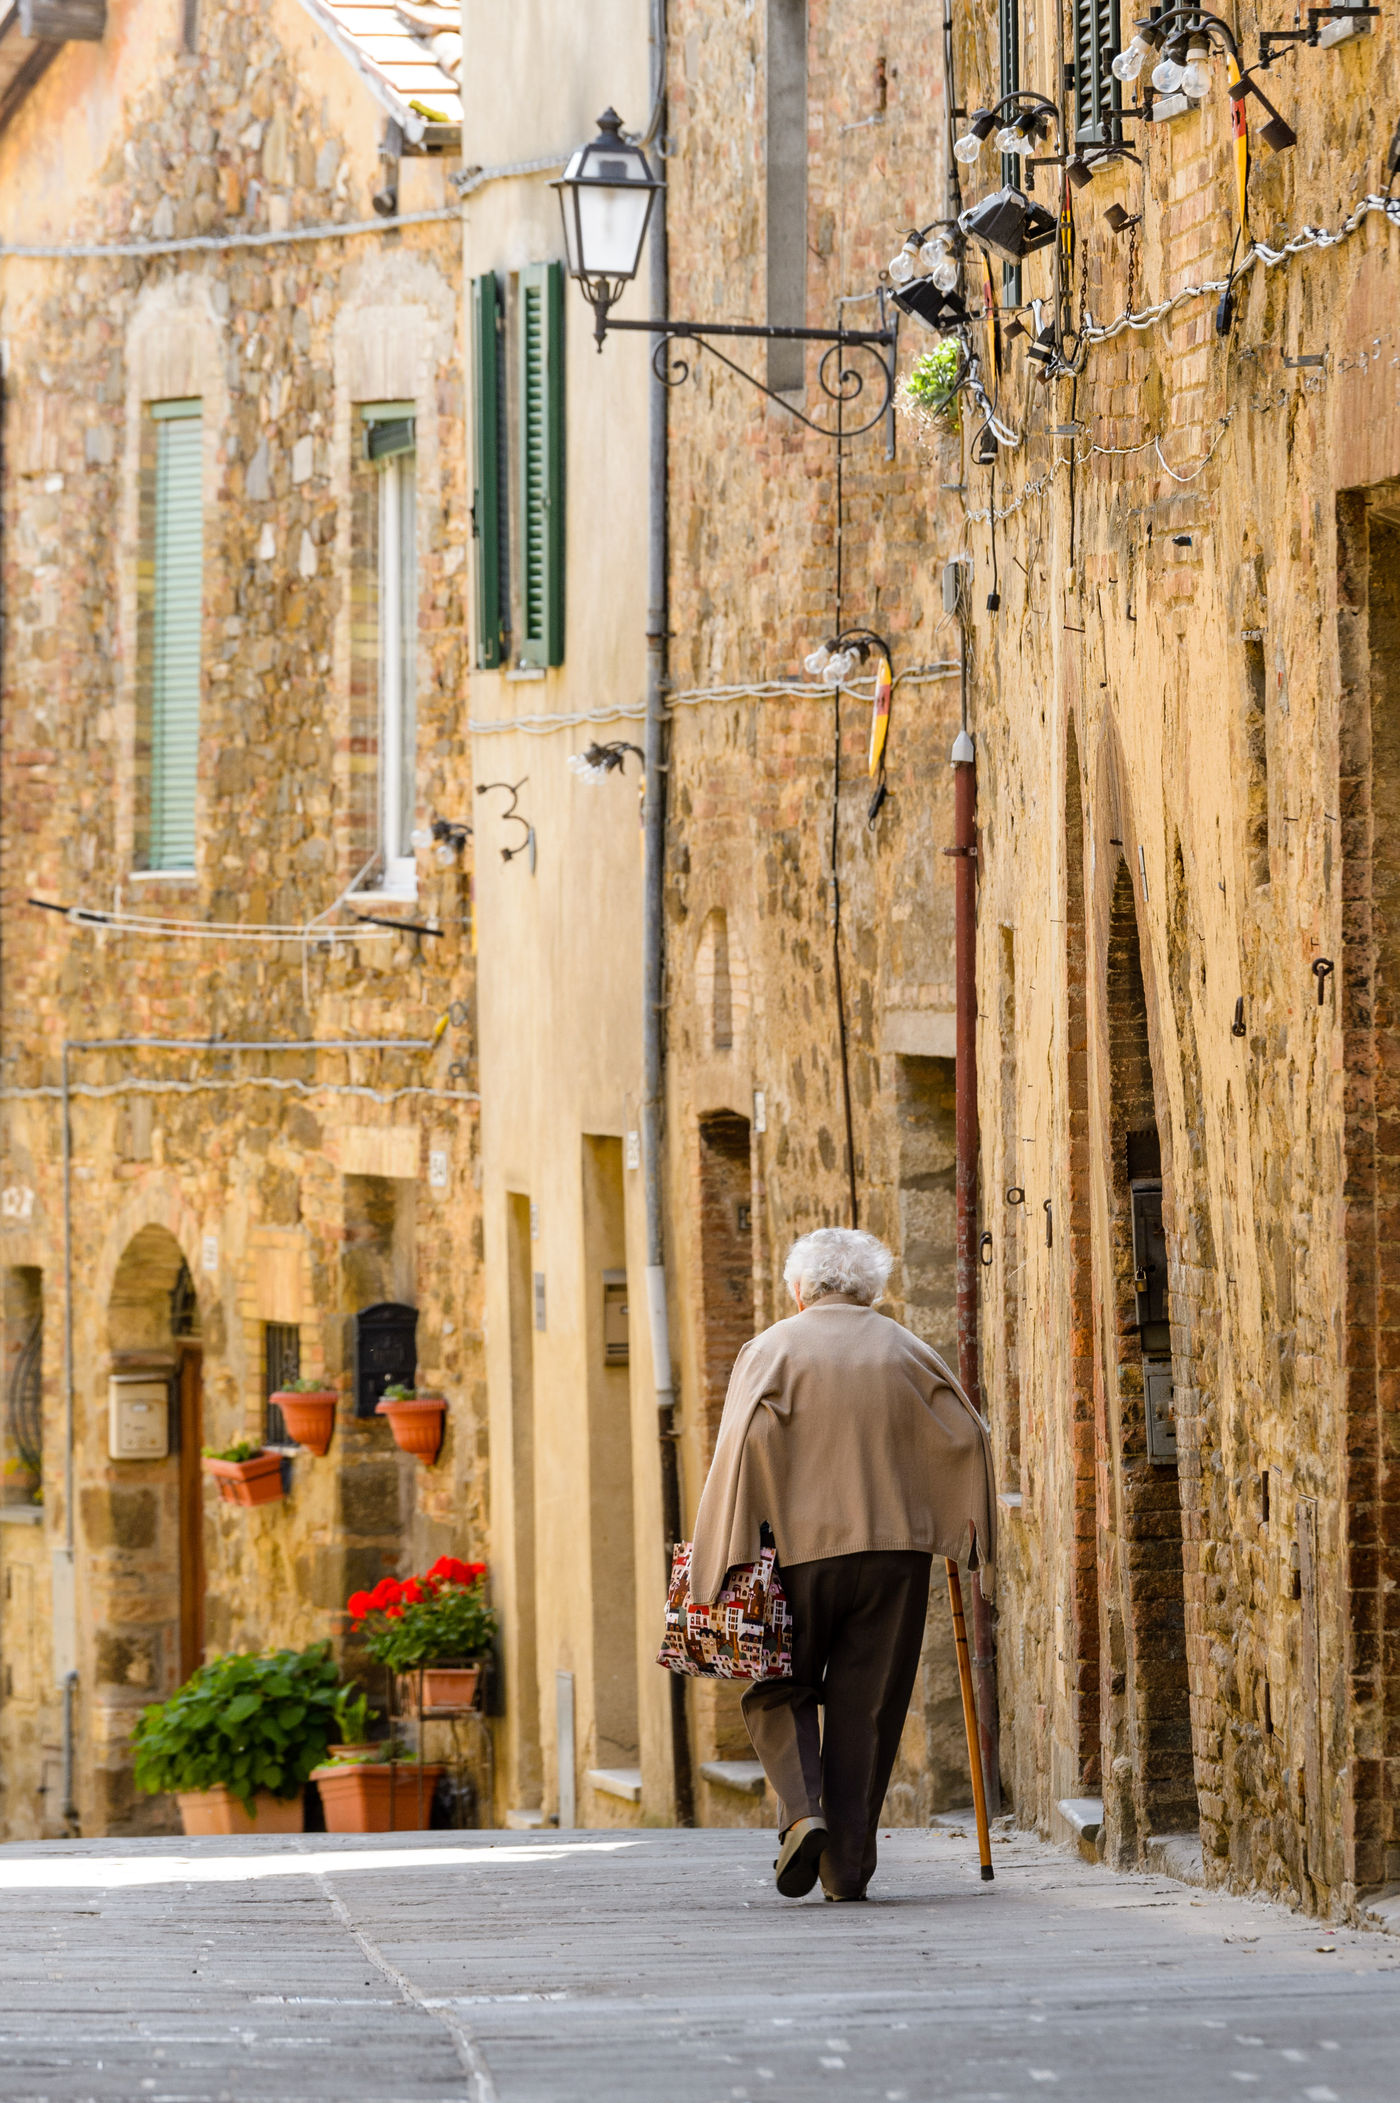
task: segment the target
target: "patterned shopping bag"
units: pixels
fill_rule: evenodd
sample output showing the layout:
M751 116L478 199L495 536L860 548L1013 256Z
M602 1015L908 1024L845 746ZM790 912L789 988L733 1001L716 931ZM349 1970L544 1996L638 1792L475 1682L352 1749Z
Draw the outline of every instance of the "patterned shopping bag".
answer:
M791 1679L791 1616L775 1564L775 1549L764 1547L757 1562L732 1567L714 1604L694 1604L689 1593L690 1541L675 1545L665 1619L665 1633L656 1663L678 1674L758 1681Z

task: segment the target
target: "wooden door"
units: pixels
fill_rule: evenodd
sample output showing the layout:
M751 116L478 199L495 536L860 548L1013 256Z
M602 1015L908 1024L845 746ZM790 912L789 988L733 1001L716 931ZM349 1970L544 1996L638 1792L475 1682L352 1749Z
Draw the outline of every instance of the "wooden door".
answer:
M204 1659L204 1576L202 1522L203 1501L202 1444L202 1354L197 1347L184 1346L181 1350L178 1373L179 1445L180 1666L181 1682L188 1678Z

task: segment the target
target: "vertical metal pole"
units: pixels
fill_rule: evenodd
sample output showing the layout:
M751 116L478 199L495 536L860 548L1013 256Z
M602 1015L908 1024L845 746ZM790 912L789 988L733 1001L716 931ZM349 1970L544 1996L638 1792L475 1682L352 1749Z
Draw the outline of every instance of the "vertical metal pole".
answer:
M954 744L952 758L955 779L956 1091L957 1332L960 1379L976 1407L981 1408L978 1337L978 1279L977 1242L979 1145L976 1062L977 993L976 972L976 764L973 741L964 726ZM977 1582L971 1586L972 1661L986 1796L994 1814L1000 1809L998 1721L994 1647L990 1611ZM966 630L962 634L964 681L966 672Z
M659 1431L665 1573L669 1577L670 1551L682 1532L682 1506L666 1282L662 1158L665 1003L664 903L666 834L668 618L668 406L666 385L653 374L649 398L649 500L644 832L643 1082L641 1113L646 1241L646 1287ZM681 1826L695 1822L685 1678L671 1674L670 1685L674 1817ZM669 311L666 190L656 193L650 235L651 314L664 321ZM653 0L652 49L655 129L664 138L666 67L666 0ZM664 338L656 337L653 348L664 357Z
M65 1438L64 1471L64 1546L70 1558L75 1546L75 1439L76 1431L73 1284L72 1167L70 1069L70 1046L65 1040L61 1057L61 1134L63 1210Z

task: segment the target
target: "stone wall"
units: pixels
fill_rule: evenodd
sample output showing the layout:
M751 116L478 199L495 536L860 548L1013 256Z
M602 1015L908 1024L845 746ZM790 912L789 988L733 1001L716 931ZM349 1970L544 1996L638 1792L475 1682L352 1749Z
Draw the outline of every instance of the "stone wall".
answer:
M951 745L959 724L956 634L943 617L939 571L950 544L935 511L943 457L893 416L838 449L701 353L671 400L672 655L671 848L668 892L669 1154L682 1397L684 1503L694 1513L734 1352L749 1332L792 1311L781 1270L792 1239L812 1226L851 1218L840 1022L844 1011L858 1217L897 1253L888 1310L953 1354L952 1007ZM941 78L929 24L873 6L808 9L807 323L878 326L875 283L908 218L918 215L941 124ZM766 9L672 0L669 217L672 313L738 321L763 320L766 282L765 126ZM947 1603L939 1574L921 1682L887 1816L913 1821L970 1796ZM819 639L857 623L888 636L896 670L885 805L869 823L870 671L838 702L801 669ZM692 1705L697 1762L748 1754L734 1706L706 1691ZM722 1250L712 1220L718 1133L724 1132L724 1207L750 1199L752 1298L738 1303L739 1256L726 1211ZM818 350L808 349L802 409L834 425L835 405L818 386ZM839 994L833 938L832 807L838 766ZM706 1788L701 1813L717 1821L750 1815L727 1789ZM724 1029L716 1029L716 939L722 926L730 989ZM866 389L846 422L864 421L879 394L865 368ZM763 351L720 345L762 379Z
M62 1830L55 1672L65 1643L60 1613L49 1655L48 1551L64 1544L64 1208L59 1091L64 1040L99 1040L71 1057L79 1814L84 1831L168 1828L172 1806L133 1795L125 1739L139 1708L189 1669L193 1575L202 1556L207 1650L344 1638L348 1589L485 1541L470 862L444 869L422 854L414 903L354 901L361 911L437 925L440 936L359 925L337 901L368 861L367 794L377 736L353 581L370 558L359 403L412 400L418 433L420 619L417 640L419 819L467 816L471 788L462 721L467 511L458 233L434 224L347 238L213 253L5 264L3 1185L19 1194L0 1225L7 1353L25 1279L42 1289L44 1452L41 1516L0 1524L5 1586L2 1827L9 1837ZM252 232L372 217L381 114L355 74L294 5L231 4L202 12L198 55L175 49L176 12L126 0L101 46L66 47L0 140L6 239L102 240ZM204 574L197 875L184 880L139 876L148 673L140 633L145 403L174 394L204 398ZM303 1369L341 1394L330 1455L292 1457L287 1498L252 1512L219 1503L188 1444L263 1437L265 1325L296 1325ZM386 1298L418 1306L419 1379L450 1398L446 1447L431 1471L396 1451L384 1420L353 1415L353 1312ZM145 1462L107 1459L108 1374L143 1365L171 1380L193 1359L203 1379L184 1454ZM253 928L328 919L336 940L242 942L75 925L26 904L34 896L75 906ZM448 202L442 161L404 164L403 207ZM240 1042L364 1042L366 1049L237 1051ZM177 1334L170 1294L183 1269L194 1297ZM167 1051L122 1040L183 1039Z
M1241 271L1228 326L1217 327L1218 294L1188 296L1146 325L1073 346L1077 375L1043 383L1004 333L997 412L1024 440L989 476L964 453L981 828L982 1129L1019 1132L1015 1178L983 1173L983 1213L1006 1290L1016 1269L1014 1321L983 1324L985 1383L1003 1461L1019 1438L1019 1501L1010 1501L999 1610L1004 1773L1020 1818L1068 1835L1066 1803L1102 1796L1102 1849L1114 1863L1141 1862L1154 1834L1200 1838L1208 1874L1330 1911L1395 1873L1385 1593L1389 1429L1382 1261L1389 1051L1378 993L1386 965L1372 909L1389 879L1376 795L1389 733L1389 686L1374 652L1370 542L1400 460L1395 374L1396 235L1375 212L1342 242ZM1228 273L1238 217L1223 60L1204 104L1131 134L1141 158L1075 192L1069 315L1102 323ZM1299 134L1296 149L1271 155L1250 115L1250 227L1276 251L1307 225L1336 229L1385 176L1372 114L1394 98L1394 41L1384 26L1330 50L1304 49L1271 93ZM1149 1131L1160 1147L1177 1459L1148 1460L1128 1203ZM1023 14L1021 79L1052 93L1069 25L1041 6ZM969 109L996 98L995 58L981 23L956 21L957 99ZM1007 929L1015 943L1015 1116L1001 1098L1011 1068L997 1031ZM1024 264L1025 296L1050 298L1052 251ZM964 203L999 181L987 154L964 180ZM1112 200L1141 222L1115 237L1102 218ZM1003 1183L1025 1185L1024 1227L1007 1214ZM1052 1245L1034 1228L1047 1198L1057 1226Z

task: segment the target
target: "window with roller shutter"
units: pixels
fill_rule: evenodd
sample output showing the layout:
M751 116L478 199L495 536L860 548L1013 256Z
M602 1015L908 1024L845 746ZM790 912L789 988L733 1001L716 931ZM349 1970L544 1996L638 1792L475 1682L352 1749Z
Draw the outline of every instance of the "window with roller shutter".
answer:
M1112 136L1112 115L1120 106L1119 84L1111 73L1111 61L1120 46L1118 0L1074 0L1075 139L1079 143L1103 143Z
M146 864L151 871L185 872L195 869L195 815L199 738L203 564L202 470L202 404L198 399L153 403L150 413L156 425L153 519L151 523L151 603L149 721L149 790Z
M520 664L527 667L558 666L564 659L564 506L563 267L558 264L528 266L519 273L517 322L518 370Z

